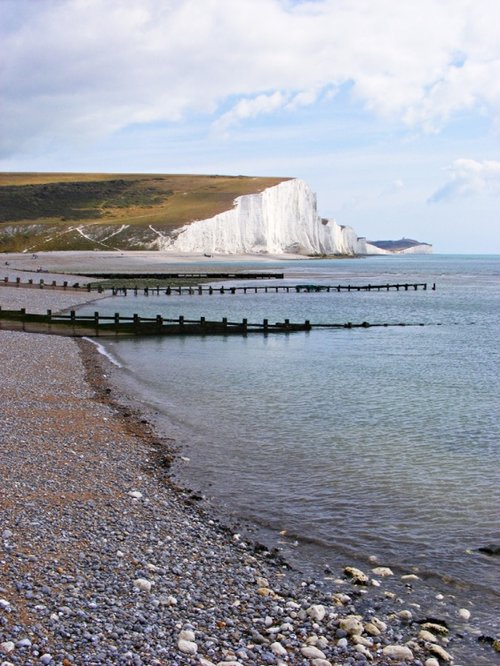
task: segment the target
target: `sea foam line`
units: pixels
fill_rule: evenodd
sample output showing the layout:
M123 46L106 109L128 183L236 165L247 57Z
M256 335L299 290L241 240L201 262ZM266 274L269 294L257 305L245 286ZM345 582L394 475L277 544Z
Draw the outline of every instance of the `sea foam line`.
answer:
M90 342L96 346L98 352L104 356L112 363L119 368L123 367L121 363L117 361L115 357L106 350L105 347L91 338L83 336L82 339L86 340Z

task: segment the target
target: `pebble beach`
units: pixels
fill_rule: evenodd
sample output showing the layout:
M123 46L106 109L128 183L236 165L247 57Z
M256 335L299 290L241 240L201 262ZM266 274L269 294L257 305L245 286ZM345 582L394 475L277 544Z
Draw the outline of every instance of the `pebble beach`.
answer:
M372 664L391 666L468 666L497 663L494 641L482 642L469 609L434 598L428 607L412 594L420 580L413 572L395 576L388 563L373 562L373 567L364 571L348 566L316 578L305 578L291 568L277 551L252 542L234 526L214 515L189 490L176 487L168 474L176 443L157 434L145 414L135 412L108 381L109 363L88 340L0 330L1 384L0 519L0 665L153 665L248 666L252 665L349 666ZM31 311L62 310L89 300L89 294L0 287L0 305L5 308L26 308ZM435 607L446 602L446 613L436 616Z

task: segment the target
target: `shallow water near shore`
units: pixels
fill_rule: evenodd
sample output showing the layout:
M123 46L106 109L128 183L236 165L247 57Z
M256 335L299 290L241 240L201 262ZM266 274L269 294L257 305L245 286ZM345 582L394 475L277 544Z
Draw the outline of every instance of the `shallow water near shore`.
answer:
M286 530L285 545L294 552L299 566L334 567L355 561L367 565L370 556L402 573L417 571L437 593L458 595L491 633L498 631L493 610L498 602L498 559L477 552L476 548L500 542L498 517L500 417L497 398L500 393L500 257L406 256L334 261L309 261L269 265L285 273L286 283L353 284L408 282L437 283L436 291L166 296L113 297L99 302L99 312L213 319L284 320L329 323L353 322L427 324L423 326L301 332L288 335L130 339L108 341L104 347L124 367L120 370L137 389L137 399L155 409L189 461L178 460L175 472L181 480L237 514L277 533ZM79 312L96 310L92 304Z

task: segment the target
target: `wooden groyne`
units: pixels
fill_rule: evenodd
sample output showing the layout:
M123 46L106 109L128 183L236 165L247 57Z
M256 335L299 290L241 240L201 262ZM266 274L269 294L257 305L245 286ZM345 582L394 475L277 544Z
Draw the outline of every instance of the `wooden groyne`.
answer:
M239 294L274 293L317 293L321 292L334 293L346 292L397 291L408 291L427 290L427 283L394 283L396 284L360 285L281 285L249 286L205 286L201 285L184 287L183 286L151 287L140 288L136 287L111 287L112 295L125 295L142 293L146 295L188 295ZM435 290L437 285L433 284L430 289Z
M250 272L246 273L236 272L201 272L153 273L116 273L105 272L101 273L78 273L85 277L113 280L111 279L158 279L162 280L175 279L212 279L216 280L225 279L246 279L251 280L274 279L283 279L285 274L274 272Z
M7 310L0 308L0 329L79 337L99 337L187 335L230 335L235 334L246 335L250 333L288 333L300 331L309 331L315 328L363 328L397 326L421 326L425 324L386 323L382 324L358 323L349 322L341 324L333 323L311 324L309 320L299 323L292 323L288 318L281 322L271 323L266 319L258 323L251 323L245 318L240 321L230 321L226 318L216 321L207 320L204 316L194 320L180 316L175 319L166 318L161 315L153 317L141 317L137 314L122 317L119 313L109 316L96 312L92 315L77 315L75 311L55 315L50 309L44 314L27 313L25 309L15 310Z
M0 286L46 289L88 291L86 292L96 291L102 293L107 290L113 295L168 295L198 295L231 294L280 293L314 293L325 292L329 293L352 292L411 291L428 290L436 291L436 286L434 282L429 288L427 283L396 283L353 285L349 284L327 285L305 284L290 285L214 286L197 285L193 286L174 286L118 287L114 286L106 287L90 283L82 284L78 282L70 284L67 280L60 283L54 280L49 282L42 279L35 282L32 278L23 283L19 277L12 281L6 277L0 282ZM181 274L185 277L191 277L195 274ZM200 273L195 275L201 279ZM223 274L229 279L229 274Z

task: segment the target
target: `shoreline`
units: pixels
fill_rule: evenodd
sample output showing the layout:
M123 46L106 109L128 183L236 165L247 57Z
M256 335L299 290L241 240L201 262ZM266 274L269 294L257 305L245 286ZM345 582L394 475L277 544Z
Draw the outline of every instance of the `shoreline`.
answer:
M13 352L5 357L7 414L2 487L2 559L9 566L0 573L0 648L7 663L18 664L144 664L300 664L317 666L354 663L432 665L446 663L442 655L457 655L454 664L491 664L496 657L490 645L477 644L477 635L463 618L447 629L415 605L409 588L417 581L402 581L366 570L367 582L341 573L320 580L304 578L234 531L235 526L222 525L188 490L177 487L167 473L176 453L173 441L160 439L142 409L130 410L128 396L120 394L108 378L110 363L91 342L77 342L54 337L1 331L1 349ZM19 374L19 345L31 376ZM445 635L423 628L426 619L443 629ZM54 396L53 372L65 391ZM58 398L68 408L54 412ZM29 410L26 419L19 415L19 407ZM68 427L75 410L75 428ZM75 453L81 457L73 471ZM32 361L25 356L37 349ZM71 377L61 375L71 368Z

